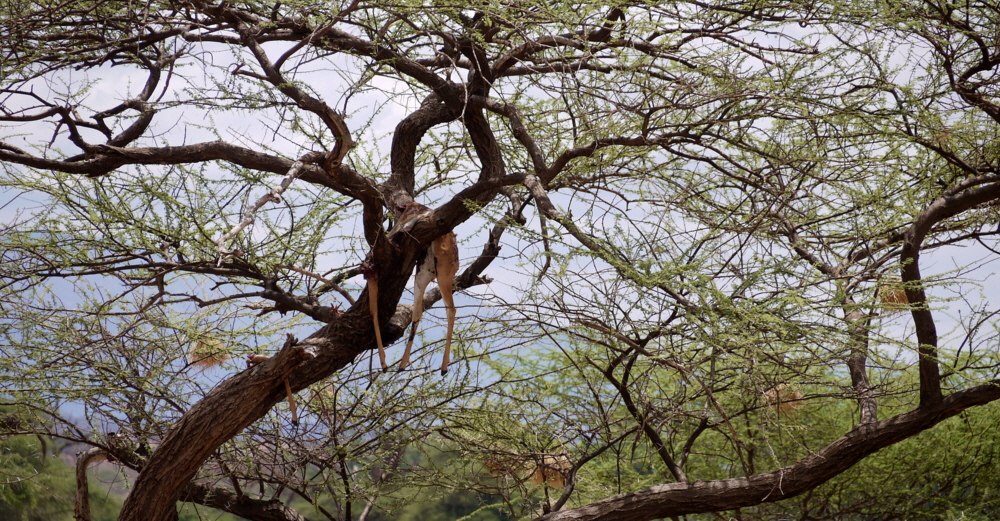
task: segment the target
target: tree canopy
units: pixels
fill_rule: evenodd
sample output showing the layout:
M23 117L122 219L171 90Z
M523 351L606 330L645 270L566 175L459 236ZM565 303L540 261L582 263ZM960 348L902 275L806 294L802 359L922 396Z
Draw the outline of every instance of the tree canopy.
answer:
M482 518L641 520L757 508L814 490L876 453L959 415L981 416L1000 395L996 262L1000 227L1000 6L990 1L911 0L587 2L214 2L10 1L0 4L0 223L0 378L4 435L38 434L90 445L92 453L138 472L119 520L176 520L178 501L208 506L256 521L387 519L415 500L477 493ZM452 230L459 236L457 355L443 377L435 371L443 349L439 290L427 292L414 362L405 372L381 371L372 308L392 365L413 317L411 278L431 242ZM434 210L400 227L400 209L415 200ZM935 492L978 497L934 471ZM244 358L254 353L272 356L251 368Z

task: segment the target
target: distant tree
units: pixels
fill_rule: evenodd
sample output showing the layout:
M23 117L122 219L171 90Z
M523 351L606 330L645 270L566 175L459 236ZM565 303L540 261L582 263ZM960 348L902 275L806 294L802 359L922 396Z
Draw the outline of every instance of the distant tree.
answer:
M33 436L0 437L0 519L7 521L73 521L74 496L76 489L73 467L67 464L54 450L54 445L51 440ZM94 487L90 492L91 513L93 521L110 521L116 519L121 505L121 498Z
M423 494L437 498L462 490L500 498L504 514L515 518L642 520L758 507L812 491L879 451L1000 398L995 271L1000 215L1000 8L993 2L955 4L936 0L789 2L546 3L542 2L129 2L86 0L65 3L10 1L0 4L0 150L3 226L0 236L0 392L11 411L4 433L48 435L88 445L137 473L119 519L176 520L179 501L207 506L252 520L300 521L309 515L345 521L398 512ZM403 338L413 315L406 289L430 242L451 230L460 238L458 355L444 379L433 368L442 335L432 316L424 319L411 371L382 373L370 303L386 347ZM393 226L402 206L416 199L435 210L405 227ZM272 355L251 369L243 361L251 353ZM296 393L300 419L292 421L288 394ZM430 291L423 306L433 307L441 293Z
M0 440L0 518L13 521L72 520L73 504L72 499L75 489L75 485L71 468L55 457L36 439L26 436Z

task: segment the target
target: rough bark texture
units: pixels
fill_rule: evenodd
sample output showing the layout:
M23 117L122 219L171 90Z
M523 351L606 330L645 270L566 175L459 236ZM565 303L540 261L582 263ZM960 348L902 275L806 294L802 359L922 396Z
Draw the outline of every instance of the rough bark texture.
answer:
M284 397L284 379L298 366L313 356L312 351L306 349L307 344L314 349L318 344L309 340L297 345L290 337L284 348L272 358L227 380L185 414L169 431L161 444L140 473L120 515L120 519L168 520L176 516L176 504L181 492L193 478L204 462L216 449L266 412Z
M305 521L307 520L293 509L286 506L279 500L263 500L251 498L221 487L213 487L209 485L200 483L190 483L182 493L180 500L199 504L214 508L256 521Z
M227 380L186 413L171 429L140 475L122 510L120 520L169 521L182 491L208 457L220 446L262 416L285 396L282 380L287 377L294 392L325 378L354 361L359 354L377 348L366 291L349 310L296 346L288 345L270 361ZM504 165L493 133L481 112L466 108L464 119L482 166L479 182L456 195L429 218L418 222L408 233L387 237L379 224L368 219L378 211L367 208L382 203L371 198L365 201L366 235L372 243L372 259L379 274L378 306L380 318L396 309L411 274L418 253L423 251L433 239L449 231L472 215L471 203L485 204L494 198L503 184ZM415 148L426 131L436 125L462 116L461 104L443 103L436 94L428 97L420 108L398 125L391 151L392 175L382 188L386 200L398 204L412 199ZM408 321L391 320L382 329L384 342L391 343L401 336ZM436 85L436 92L448 91L445 85ZM459 277L458 283L468 282L469 277Z
M366 293L348 311L301 342L294 345L288 345L270 360L234 376L221 384L187 412L170 430L137 479L121 513L120 520L166 521L170 519L182 491L193 478L204 462L218 447L264 415L276 404L285 398L283 378L287 377L292 388L296 392L327 377L351 363L362 353L377 348ZM380 265L379 310L395 310L412 273L416 252L422 251L434 236L436 227L443 225L436 219L420 222L413 230L385 249L390 254ZM400 338L409 322L409 307L404 307L382 326L383 340L390 343Z
M942 221L976 206L1000 197L1000 185L993 176L985 176L981 179L971 179L949 190L924 210L905 233L901 259L901 276L913 319L918 343L920 386L920 405L927 406L941 400L941 377L937 358L938 338L933 315L927 304L919 263L919 257L922 244L931 227ZM980 182L986 182L985 186L975 186Z

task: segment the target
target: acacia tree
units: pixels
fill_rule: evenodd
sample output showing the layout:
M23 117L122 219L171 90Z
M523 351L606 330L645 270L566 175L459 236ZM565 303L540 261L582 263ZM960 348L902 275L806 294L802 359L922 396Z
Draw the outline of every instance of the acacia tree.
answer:
M139 472L121 514L122 519L174 519L178 500L207 505L253 519L303 519L283 498L287 490L330 519L363 518L400 500L402 482L492 491L515 513L553 519L649 519L742 508L795 496L826 482L870 454L998 397L995 312L970 296L964 277L922 274L924 255L943 246L978 242L995 254L998 199L998 9L994 5L894 0L877 3L662 3L657 5L495 2L448 4L123 2L6 3L2 19L2 161L7 198L2 273L5 396L17 412L4 426L8 433L42 432L91 445L110 459ZM375 278L381 338L388 345L403 337L412 315L404 294L416 262L433 239L455 229L463 241L457 288L481 299L467 302L457 341L461 357L444 380L416 372L380 374L366 276ZM433 472L404 458L409 446L456 449L476 463ZM856 403L854 428L834 433L795 410ZM531 497L526 474L556 471L566 483L558 497ZM402 205L416 199L435 209L404 232L390 225ZM302 426L289 426L285 409L269 414L289 390L305 401ZM277 353L252 370L225 359L251 350ZM965 301L934 302L930 287L956 288ZM964 305L961 319L940 322L945 307ZM415 366L425 368L436 350L424 348ZM202 372L202 363L221 364L226 374ZM793 434L811 428L810 442Z

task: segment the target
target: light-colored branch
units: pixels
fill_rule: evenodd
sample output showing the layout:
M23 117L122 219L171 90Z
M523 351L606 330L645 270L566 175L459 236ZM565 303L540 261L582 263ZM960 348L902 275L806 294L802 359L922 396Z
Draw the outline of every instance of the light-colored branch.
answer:
M77 455L76 472L77 489L74 507L74 519L77 521L91 521L88 493L89 494L87 471L88 467L92 464L108 460L109 456L106 450L95 447L82 452Z
M235 251L225 249L226 243L232 239L240 232L255 221L255 216L258 210L269 202L279 203L281 199L280 195L284 192L294 179L298 177L305 164L301 161L296 161L291 167L282 182L260 198L244 212L244 217L235 227L216 241L216 247L220 254L219 265L227 258L235 255Z
M355 302L355 299L342 287L336 283L314 272L291 265L286 265L278 265L279 268L288 269L315 279L325 284L342 295L352 306Z

